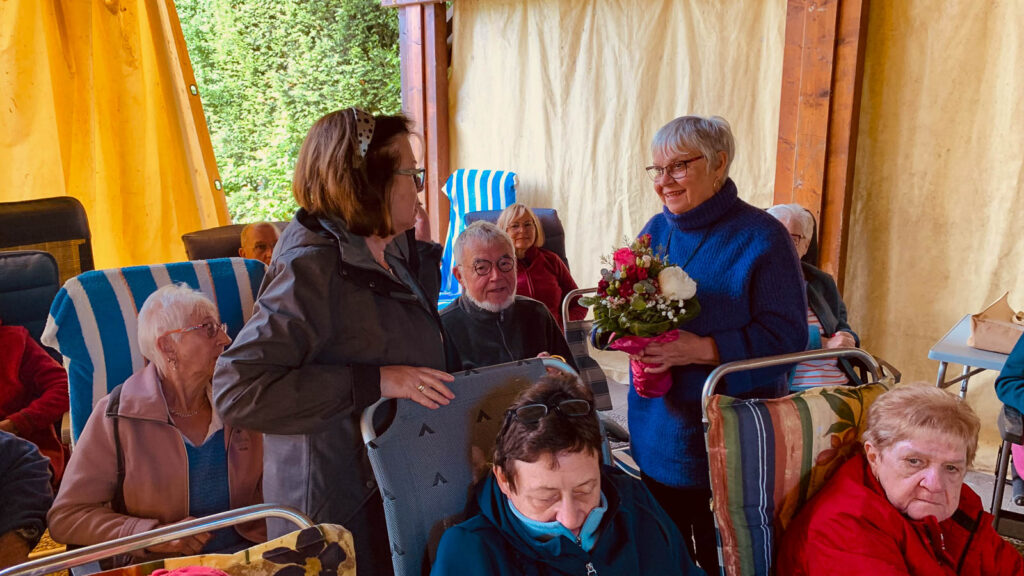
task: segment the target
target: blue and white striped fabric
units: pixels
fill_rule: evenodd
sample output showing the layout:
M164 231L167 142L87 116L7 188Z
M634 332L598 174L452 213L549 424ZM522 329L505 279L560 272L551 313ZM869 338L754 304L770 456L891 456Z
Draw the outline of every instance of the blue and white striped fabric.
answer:
M233 338L252 314L256 295L265 273L265 265L258 261L238 258L219 259L89 271L68 280L54 299L42 338L43 343L56 349L63 355L69 378L70 408L72 433L75 441L81 433L96 401L145 365L137 340L137 312L147 297L160 287L172 283L184 283L202 292L217 305L222 321L228 324L228 332Z
M460 286L452 273L454 240L466 228L465 215L470 212L486 210L501 210L516 202L517 175L513 172L469 169L458 169L451 174L445 185L444 190L450 201L449 227L441 264L442 279L438 308L442 309L459 296Z

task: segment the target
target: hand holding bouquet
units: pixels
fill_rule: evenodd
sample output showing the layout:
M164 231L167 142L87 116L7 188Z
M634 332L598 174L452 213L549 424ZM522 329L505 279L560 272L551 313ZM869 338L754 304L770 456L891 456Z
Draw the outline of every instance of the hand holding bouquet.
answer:
M612 268L603 270L596 295L580 299L581 304L593 307L595 317L592 338L596 347L626 351L632 355L641 352L650 342L671 342L679 336L676 329L699 313L700 308L696 298L697 284L679 267L668 263L663 256L656 255L650 245L650 235L644 235L602 260ZM641 396L650 398L664 395L671 386L671 374L667 372L656 374L646 373L647 364L638 360L630 360L634 387Z

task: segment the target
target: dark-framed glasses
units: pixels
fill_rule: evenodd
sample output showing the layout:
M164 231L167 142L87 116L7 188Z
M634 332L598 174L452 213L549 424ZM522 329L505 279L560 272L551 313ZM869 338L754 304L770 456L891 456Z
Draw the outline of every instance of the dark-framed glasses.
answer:
M674 161L664 167L655 165L646 167L645 170L651 179L656 181L662 176L667 173L673 180L679 180L685 177L688 172L688 168L690 164L704 158L703 154L693 158Z
M404 169L396 170L394 174L411 176L417 191L422 191L424 188L425 169Z
M505 273L511 272L515 266L515 261L511 256L507 255L498 259L496 263L488 260L480 259L474 260L471 266L474 272L481 277L489 275L495 265L500 272Z
M217 335L218 330L227 333L227 324L222 322L206 322L201 324L169 331L165 332L162 336L178 333L182 334L198 330L205 330L206 337L212 339Z
M527 424L537 422L553 411L565 417L581 417L588 416L592 411L591 403L583 399L565 399L553 404L544 404L540 403L524 405L508 412L514 419Z

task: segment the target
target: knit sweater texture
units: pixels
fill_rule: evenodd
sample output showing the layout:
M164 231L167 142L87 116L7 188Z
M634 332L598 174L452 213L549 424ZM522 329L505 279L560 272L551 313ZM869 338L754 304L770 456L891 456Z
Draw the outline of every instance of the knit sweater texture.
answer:
M683 214L672 214L666 208L647 223L640 234L651 234L651 246L671 263L681 266L696 281L701 313L681 328L700 336L710 336L716 343L721 363L802 351L807 346L806 303L803 277L794 247L785 228L769 214L740 200L733 180L727 179L722 188L708 200ZM701 389L713 365L684 365L671 368L673 387L661 398L642 398L630 387L628 412L633 456L643 473L660 483L677 488L709 488L708 463L701 421ZM788 366L731 374L715 392L743 398L782 397L787 391L786 374Z

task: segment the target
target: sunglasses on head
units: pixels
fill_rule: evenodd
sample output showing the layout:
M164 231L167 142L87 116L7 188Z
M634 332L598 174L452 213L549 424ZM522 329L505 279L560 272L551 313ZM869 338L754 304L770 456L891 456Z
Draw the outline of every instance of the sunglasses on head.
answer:
M514 409L510 409L508 413L511 417L523 423L536 423L553 411L565 417L581 417L589 415L593 408L588 400L571 398L552 404L537 403L524 405Z

